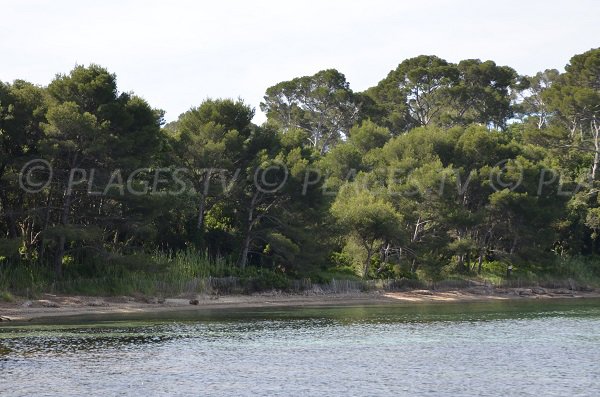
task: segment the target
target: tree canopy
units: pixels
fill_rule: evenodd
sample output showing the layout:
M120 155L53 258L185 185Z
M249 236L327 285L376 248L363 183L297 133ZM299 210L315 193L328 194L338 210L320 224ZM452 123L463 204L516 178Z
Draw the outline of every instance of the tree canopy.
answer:
M108 265L131 272L142 262L159 272L171 266L155 260L157 253L200 251L214 264L224 257L239 269L266 269L291 278L310 277L325 271L349 271L362 278L430 277L481 272L491 263L513 264L532 272L550 272L561 259L598 256L600 236L600 48L573 56L563 72L549 68L532 76L518 75L515 70L490 60L468 59L453 63L429 54L404 60L374 87L355 93L343 74L332 68L269 86L260 106L268 118L262 126L252 123L256 110L240 99L206 99L165 126L163 112L132 92L120 92L115 75L99 65L77 66L68 74L58 74L48 86L39 86L20 80L0 84L0 268L36 265L60 276L102 275Z

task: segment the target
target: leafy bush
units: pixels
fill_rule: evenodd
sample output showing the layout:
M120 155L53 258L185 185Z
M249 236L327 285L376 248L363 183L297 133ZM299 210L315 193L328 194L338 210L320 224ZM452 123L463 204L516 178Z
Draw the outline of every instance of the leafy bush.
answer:
M10 292L6 291L1 291L0 294L0 301L9 302L13 302L15 299L13 295Z

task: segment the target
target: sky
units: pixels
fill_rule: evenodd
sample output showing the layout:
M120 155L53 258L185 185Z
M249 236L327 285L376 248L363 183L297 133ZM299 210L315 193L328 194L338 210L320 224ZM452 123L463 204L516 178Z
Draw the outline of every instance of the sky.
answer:
M344 73L354 91L361 91L376 84L403 60L421 54L436 55L454 63L469 58L490 59L501 65L509 65L522 74L532 74L548 68L563 69L572 55L600 46L600 0L504 0L500 1L438 0L344 0L272 0L166 1L108 0L89 2L78 0L0 0L0 80L9 82L18 78L46 86L57 73L67 73L76 65L100 64L117 75L119 91L136 92L154 107L166 110L166 121L173 121L183 112L209 98L241 98L258 109L254 122L265 121L258 107L266 89L276 83L333 67Z

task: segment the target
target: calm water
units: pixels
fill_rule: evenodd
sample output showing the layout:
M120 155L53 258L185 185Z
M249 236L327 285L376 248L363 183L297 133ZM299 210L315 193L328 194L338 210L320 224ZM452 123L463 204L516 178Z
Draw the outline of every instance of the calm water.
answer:
M379 306L334 308L236 311L172 315L162 318L94 319L73 319L70 324L46 324L0 327L0 396L162 396L181 395L244 396L248 395L289 396L366 396L385 395L442 396L600 396L600 300L568 301Z

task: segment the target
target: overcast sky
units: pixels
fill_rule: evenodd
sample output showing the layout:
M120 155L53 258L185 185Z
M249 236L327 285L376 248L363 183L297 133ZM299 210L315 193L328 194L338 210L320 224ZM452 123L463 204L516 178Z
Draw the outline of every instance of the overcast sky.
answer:
M165 109L168 122L207 97L241 97L257 109L266 88L279 82L333 67L344 73L355 92L374 85L404 59L422 54L434 54L453 62L468 58L492 59L499 64L513 66L519 73L530 74L548 68L562 69L572 55L600 46L600 0L578 0L426 1L343 0L191 1L150 1L107 0L94 2L61 0L35 1L0 0L0 81L10 81L19 78L43 85L48 84L56 73L67 73L75 64L97 63L116 73L120 91L132 91L148 100L153 107ZM265 118L259 113L254 121L259 122Z

